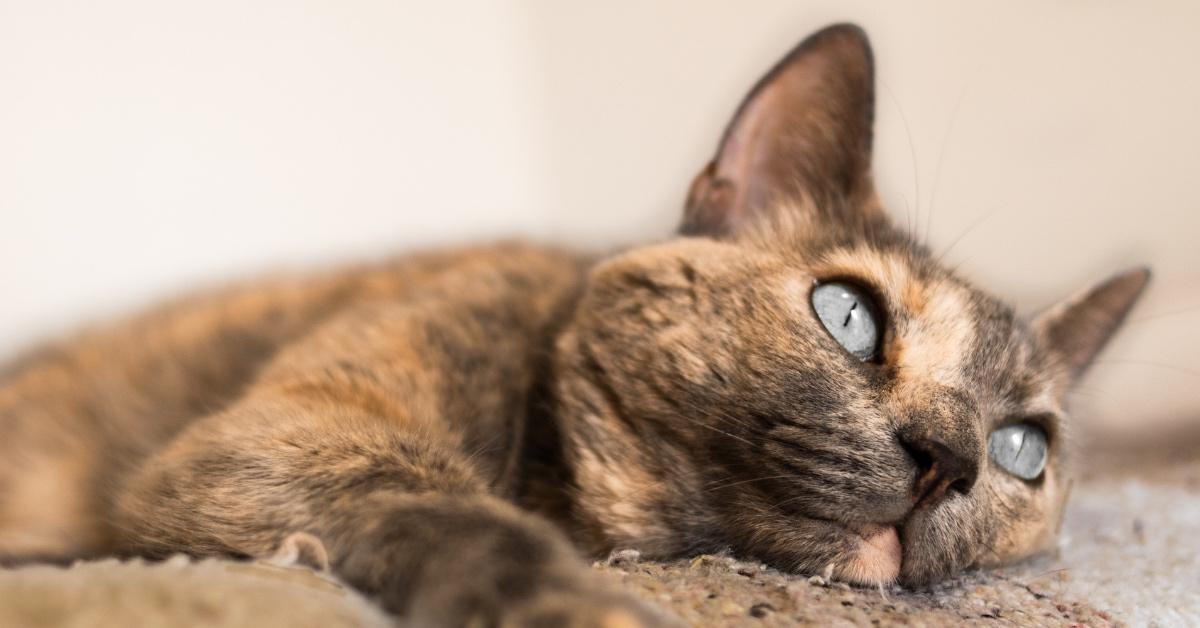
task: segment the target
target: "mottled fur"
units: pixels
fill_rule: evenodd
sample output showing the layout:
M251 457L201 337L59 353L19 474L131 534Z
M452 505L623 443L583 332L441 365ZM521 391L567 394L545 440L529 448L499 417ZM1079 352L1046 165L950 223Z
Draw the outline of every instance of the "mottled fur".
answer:
M927 583L969 566L1002 564L1050 545L1069 483L1064 457L1064 393L1126 315L1147 280L1144 270L1121 275L1027 321L938 264L927 250L888 222L869 179L874 67L864 36L855 26L834 26L807 39L753 90L724 136L717 156L692 185L679 238L596 259L550 248L512 244L427 254L310 278L282 279L199 297L41 350L7 368L0 381L0 558L65 560L110 554L270 556L292 533L307 532L323 542L333 570L395 611L432 624L459 625L475 617L516 625L632 625L660 619L594 580L576 556L630 546L661 558L728 548L796 571L825 571L854 582ZM859 362L835 343L813 313L809 295L815 281L854 280L874 294L886 324L878 361ZM1026 482L992 465L985 450L991 429L1014 421L1037 422L1050 436L1050 462L1041 478ZM898 529L903 561L890 572L868 545L878 529Z

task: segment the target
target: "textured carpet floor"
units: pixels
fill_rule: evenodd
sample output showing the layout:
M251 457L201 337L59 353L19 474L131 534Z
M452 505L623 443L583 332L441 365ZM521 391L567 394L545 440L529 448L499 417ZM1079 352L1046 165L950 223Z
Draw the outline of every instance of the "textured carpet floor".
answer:
M1058 554L999 571L971 573L923 591L855 589L815 577L785 575L764 566L719 555L669 563L641 561L635 551L622 551L596 566L642 596L668 609L694 626L859 626L882 625L943 626L1200 626L1200 439L1187 438L1099 451L1073 496ZM100 561L66 567L32 566L0 571L0 627L61 627L133 628L142 626L297 627L386 626L392 623L367 600L328 577L300 567L207 560L195 562L179 557L163 563Z

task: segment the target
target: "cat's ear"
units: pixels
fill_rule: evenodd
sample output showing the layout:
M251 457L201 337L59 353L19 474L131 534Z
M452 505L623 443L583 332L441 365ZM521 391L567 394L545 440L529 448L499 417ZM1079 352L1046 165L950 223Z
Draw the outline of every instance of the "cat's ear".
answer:
M721 140L717 155L695 179L690 189L680 231L687 235L722 235L736 230L739 225L776 201L804 198L821 208L838 207L840 211L880 211L873 203L874 189L869 177L874 109L874 63L866 34L856 25L840 24L823 29L802 42L759 81L743 101Z
M1074 295L1039 314L1032 323L1032 328L1043 348L1049 352L1052 368L1068 385L1081 375L1112 336L1135 304L1149 282L1150 272L1149 268L1141 267L1119 274Z

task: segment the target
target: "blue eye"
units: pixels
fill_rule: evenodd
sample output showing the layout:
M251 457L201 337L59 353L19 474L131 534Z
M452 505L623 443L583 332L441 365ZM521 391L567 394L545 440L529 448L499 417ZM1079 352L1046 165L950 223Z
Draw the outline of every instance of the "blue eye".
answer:
M838 282L832 282L819 285L813 290L811 298L814 310L822 324L834 339L847 351L862 361L870 360L875 357L878 346L879 322L876 317L876 309L872 300L864 291L850 284Z
M1017 424L999 428L990 434L988 448L989 454L995 463L1010 473L1023 479L1032 480L1040 476L1046 464L1047 458L1047 439L1044 431L1035 426L1026 424Z

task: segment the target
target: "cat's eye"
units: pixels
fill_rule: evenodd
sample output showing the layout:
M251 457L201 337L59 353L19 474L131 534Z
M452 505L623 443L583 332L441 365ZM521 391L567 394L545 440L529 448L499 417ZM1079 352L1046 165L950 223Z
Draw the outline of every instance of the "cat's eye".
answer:
M1002 427L992 432L989 438L988 451L993 461L1008 472L1025 480L1034 480L1040 476L1047 462L1047 437L1043 430L1031 424L1015 424Z
M840 282L830 282L818 285L814 289L811 296L813 308L823 325L834 339L847 351L862 361L871 360L876 354L880 332L880 326L873 300L865 291L851 284Z

